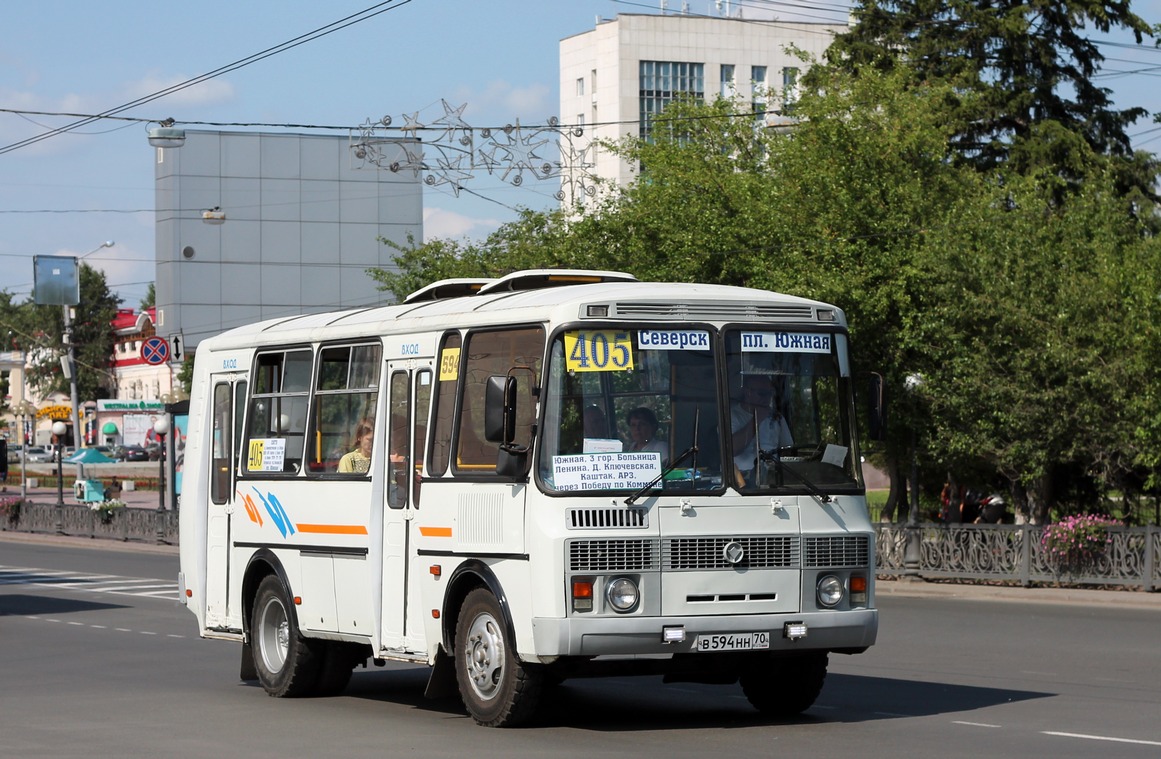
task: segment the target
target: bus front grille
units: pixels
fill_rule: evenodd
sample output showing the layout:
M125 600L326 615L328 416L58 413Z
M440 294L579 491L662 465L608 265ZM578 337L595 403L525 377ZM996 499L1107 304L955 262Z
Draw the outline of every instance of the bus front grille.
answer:
M594 529L608 528L612 529L633 528L643 528L648 527L648 513L646 509L628 508L612 508L596 507L594 508L569 508L566 513L566 525L568 529Z
M866 567L869 560L868 539L866 535L843 535L841 536L830 536L808 537L804 539L804 552L803 567L811 568Z
M794 568L799 566L800 538L796 535L762 536L675 538L665 540L662 549L662 565L665 570L697 570L745 568ZM736 543L741 549L741 557L735 564L727 558L726 546Z
M653 539L612 539L610 540L576 540L568 542L568 560L570 572L644 571L657 569L657 541Z
M615 307L615 315L623 317L639 317L650 318L734 321L762 319L773 319L813 321L815 311L809 306L777 305L746 303L704 303L616 302Z

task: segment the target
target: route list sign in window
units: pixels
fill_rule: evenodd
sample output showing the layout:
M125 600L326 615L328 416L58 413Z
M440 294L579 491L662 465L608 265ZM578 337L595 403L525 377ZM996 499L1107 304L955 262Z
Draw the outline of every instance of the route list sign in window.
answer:
M605 489L640 488L657 478L661 472L661 454L657 452L622 452L618 453L596 453L554 456L553 461L553 476L555 489L562 491Z

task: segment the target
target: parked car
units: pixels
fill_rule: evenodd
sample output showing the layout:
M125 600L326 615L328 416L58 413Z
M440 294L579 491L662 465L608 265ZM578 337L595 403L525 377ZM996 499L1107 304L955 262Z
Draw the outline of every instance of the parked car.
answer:
M156 461L160 460L162 453L162 446L157 443L149 443L144 447L149 455L149 461Z
M41 446L31 446L27 449L26 460L30 463L50 463L55 461L55 457L54 453Z
M138 462L151 461L149 453L143 446L137 445L130 445L122 447L120 457L121 461Z
M18 463L21 459L21 452L22 446L19 444L10 444L7 448L7 459L8 463Z

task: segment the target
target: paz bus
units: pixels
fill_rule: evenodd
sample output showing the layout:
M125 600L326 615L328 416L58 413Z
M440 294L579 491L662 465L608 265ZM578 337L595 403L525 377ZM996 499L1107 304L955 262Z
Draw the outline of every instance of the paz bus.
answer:
M390 306L272 319L206 339L196 348L180 516L180 597L197 619L201 636L240 643L242 679L257 680L272 697L317 696L342 692L357 667L394 661L430 665L427 696L459 695L472 719L485 726L517 725L531 718L542 690L574 677L662 673L666 682L736 683L756 710L777 718L809 709L823 686L830 654L860 654L875 642L874 542L860 466L845 315L833 305L756 289L638 281L627 273L532 269L493 279L441 280ZM651 421L643 432L626 421L634 413Z

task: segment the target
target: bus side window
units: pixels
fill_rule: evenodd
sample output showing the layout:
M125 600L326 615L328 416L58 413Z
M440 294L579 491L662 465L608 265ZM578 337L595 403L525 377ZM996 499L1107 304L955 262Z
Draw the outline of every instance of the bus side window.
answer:
M406 506L408 495L408 473L410 469L410 437L409 432L410 392L408 372L403 371L393 373L390 380L390 389L387 472L388 504L390 508L402 508Z
M231 467L234 437L233 414L231 386L227 383L220 383L214 386L213 395L212 453L211 500L216 504L225 504L230 497L232 472Z
M526 446L531 442L534 408L531 383L538 383L545 339L543 328L530 328L472 332L465 349L464 387L461 414L459 418L454 471L458 473L495 474L500 445L486 441L483 428L485 389L488 378L492 376L506 376L514 367L529 370L516 372L511 375L516 379L518 396L515 443Z
M453 423L456 399L459 382L459 372L461 337L455 332L446 334L439 353L437 372L438 383L436 387L433 429L428 467L429 475L436 477L442 476L446 471L450 460Z
M256 356L253 392L250 402L244 467L247 472L278 473L296 473L302 463L310 386L312 350L302 349L270 352Z
M412 466L413 470L412 478L414 485L413 507L418 508L420 500L421 475L423 470L424 459L423 455L429 416L431 412L431 402L433 385L432 380L432 371L424 369L416 373L413 450L415 458Z
M374 423L382 349L379 343L363 345L326 346L320 350L307 455L307 469L312 473L335 473L340 469L339 464L342 457L359 447L355 436L361 423ZM367 476L364 472L352 471L345 473L355 476Z

